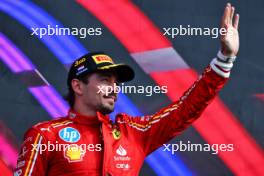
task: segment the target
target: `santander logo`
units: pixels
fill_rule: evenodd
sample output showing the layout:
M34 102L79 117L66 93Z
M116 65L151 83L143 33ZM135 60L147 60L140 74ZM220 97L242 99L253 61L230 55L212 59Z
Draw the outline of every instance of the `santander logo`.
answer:
M121 156L126 156L127 155L127 151L120 145L118 149L116 151L117 154Z

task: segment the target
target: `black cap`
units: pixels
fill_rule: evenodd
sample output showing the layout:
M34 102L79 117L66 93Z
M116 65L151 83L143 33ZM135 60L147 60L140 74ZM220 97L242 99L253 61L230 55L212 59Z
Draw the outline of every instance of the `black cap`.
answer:
M86 75L89 73L91 73L99 71L107 71L116 73L117 77L117 81L120 83L129 81L133 79L135 74L134 73L133 69L129 66L125 64L119 63L121 64L115 64L110 56L109 56L102 52L94 52L86 54L74 61L70 68L68 75L67 83L70 88L71 86L71 81L76 78L78 78L77 79Z

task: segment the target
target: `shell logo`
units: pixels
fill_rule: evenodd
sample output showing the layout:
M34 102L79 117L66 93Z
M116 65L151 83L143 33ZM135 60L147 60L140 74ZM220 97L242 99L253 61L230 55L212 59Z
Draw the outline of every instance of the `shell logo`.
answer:
M82 161L84 156L85 156L86 151L81 148L80 146L72 144L73 145L69 145L66 149L64 153L64 157L69 161L67 162L77 162Z

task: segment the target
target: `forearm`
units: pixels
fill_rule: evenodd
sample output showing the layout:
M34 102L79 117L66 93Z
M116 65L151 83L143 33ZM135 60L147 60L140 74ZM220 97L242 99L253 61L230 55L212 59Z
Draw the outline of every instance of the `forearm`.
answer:
M175 105L178 107L176 111L181 118L180 120L184 126L191 123L200 116L203 111L214 98L227 81L230 75L234 60L235 57L231 59L226 57L224 58L219 51L216 58L214 58L210 64L205 70L204 72L193 85L189 88Z

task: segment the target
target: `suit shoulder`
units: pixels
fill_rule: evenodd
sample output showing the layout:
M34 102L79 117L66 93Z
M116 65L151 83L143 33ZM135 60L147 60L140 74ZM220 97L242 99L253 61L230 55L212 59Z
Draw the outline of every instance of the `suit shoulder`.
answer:
M45 137L46 136L50 136L50 134L55 133L57 133L55 132L63 127L67 126L69 124L73 123L72 120L67 117L62 117L60 118L51 120L40 122L36 124L29 129L27 130L26 135L31 132L35 132L34 131L41 134L41 135Z
M51 120L45 121L38 123L32 127L36 129L49 128L47 127L56 128L62 126L68 125L68 124L72 123L72 120L67 117L62 117L60 118Z

